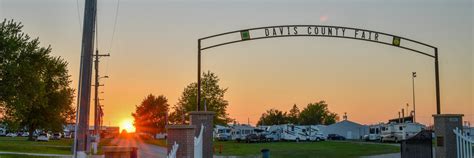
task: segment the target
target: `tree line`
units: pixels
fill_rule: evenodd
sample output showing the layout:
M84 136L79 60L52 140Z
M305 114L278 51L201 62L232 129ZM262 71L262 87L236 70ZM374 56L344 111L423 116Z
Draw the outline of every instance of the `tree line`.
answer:
M163 95L154 96L152 93L145 97L139 105L136 105L135 112L131 114L134 118L134 124L137 132L143 132L152 134L161 133L165 133L165 124L185 124L189 123L189 117L188 113L191 111L196 111L197 107L197 82L193 82L186 86L178 100L177 104L171 107L168 102L168 99ZM224 95L228 89L219 87L219 78L213 73L208 71L204 73L203 72L201 88L202 93L200 102L205 104L207 110L215 112L214 120L214 124L224 125L232 121L227 112L228 101L224 99ZM170 112L172 108L173 112Z
M71 79L67 69L68 63L60 57L51 56L52 46L44 47L40 46L39 38L32 38L27 34L22 31L23 25L19 22L4 19L0 24L0 123L6 125L10 131L25 131L29 132L29 140L33 140L33 132L38 129L46 131L62 132L64 124L75 122L75 110L72 106L74 95L74 89L70 88Z
M292 108L288 112L284 112L280 110L276 109L270 109L263 113L258 121L257 125L272 125L287 124L310 125L316 125L320 124L327 125L332 124L339 120L339 116L335 113L329 111L328 104L324 101L321 101L313 103L309 103L301 112L295 103Z
M164 133L166 124L185 124L189 123L189 117L188 113L191 111L196 111L197 103L197 83L194 82L187 85L184 89L176 104L172 106L168 103L168 99L163 95L156 96L152 94L146 96L139 105L136 105L135 112L131 114L134 118L134 123L137 132L143 132L153 134L160 133ZM313 103L309 103L301 112L295 103L289 112L285 112L275 109L268 110L261 116L257 125L269 125L286 124L288 123L306 125L323 124L332 124L339 120L338 114L328 111L328 104L324 101L321 101ZM214 123L218 125L226 125L234 120L230 118L227 112L228 102L224 97L224 96L228 89L220 87L219 84L220 79L213 73L208 71L202 74L202 94L201 103L203 103L208 111L216 112L214 119Z

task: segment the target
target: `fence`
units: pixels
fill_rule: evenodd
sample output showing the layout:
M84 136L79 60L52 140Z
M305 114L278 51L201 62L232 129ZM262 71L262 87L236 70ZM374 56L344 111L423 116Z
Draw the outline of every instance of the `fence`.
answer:
M176 158L177 151L179 146L175 141L170 152L168 156L166 157L169 158Z
M456 136L457 148L457 158L472 158L473 156L474 144L474 140L470 138L467 134L461 131L461 130L457 128L452 131L454 132Z

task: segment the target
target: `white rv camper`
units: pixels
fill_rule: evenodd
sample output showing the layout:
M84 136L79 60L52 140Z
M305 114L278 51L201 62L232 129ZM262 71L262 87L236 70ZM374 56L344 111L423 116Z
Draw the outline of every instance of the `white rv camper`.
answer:
M364 139L367 141L380 141L381 139L381 135L382 127L386 126L382 123L379 124L371 125L369 127L369 134L365 135L364 134Z
M266 138L270 141L280 141L282 138L282 136L284 125L274 125L270 126L267 126L265 130L266 134Z
M317 125L310 125L308 126L307 127L307 132L306 130L307 136L308 136L310 141L323 141L327 139L326 135L325 137L323 133L320 129L319 129Z
M226 141L231 139L231 128L226 126L216 125L216 127L214 129L214 138L221 141Z
M254 131L255 128L248 125L233 125L235 126L231 126L231 140L236 140L238 141L245 140L247 135L252 134L256 131Z
M383 142L388 141L392 141L396 142L407 139L408 138L415 135L424 129L425 127L424 125L416 123L406 122L408 123L394 123L386 124L388 125L382 127L381 140Z
M286 125L282 125L282 131L281 138L282 140L291 141L297 141L308 140L308 142L310 138L307 133L307 127L303 126L294 125L290 124L284 124Z

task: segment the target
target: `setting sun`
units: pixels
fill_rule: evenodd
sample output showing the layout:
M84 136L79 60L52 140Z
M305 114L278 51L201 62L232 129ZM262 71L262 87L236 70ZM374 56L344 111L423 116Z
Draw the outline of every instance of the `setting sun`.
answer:
M126 119L122 121L120 125L121 130L125 130L130 133L131 132L135 132L135 128L133 124L133 120L129 119Z

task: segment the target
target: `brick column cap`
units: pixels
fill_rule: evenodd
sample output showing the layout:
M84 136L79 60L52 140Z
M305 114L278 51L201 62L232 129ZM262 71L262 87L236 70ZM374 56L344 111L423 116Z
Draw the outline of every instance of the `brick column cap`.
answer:
M462 117L465 115L463 114L435 114L431 116L435 117Z
M188 113L191 115L215 115L215 112L211 111L192 111Z
M168 125L167 124L166 129L194 129L197 127L194 125L185 125L179 124L181 125Z

